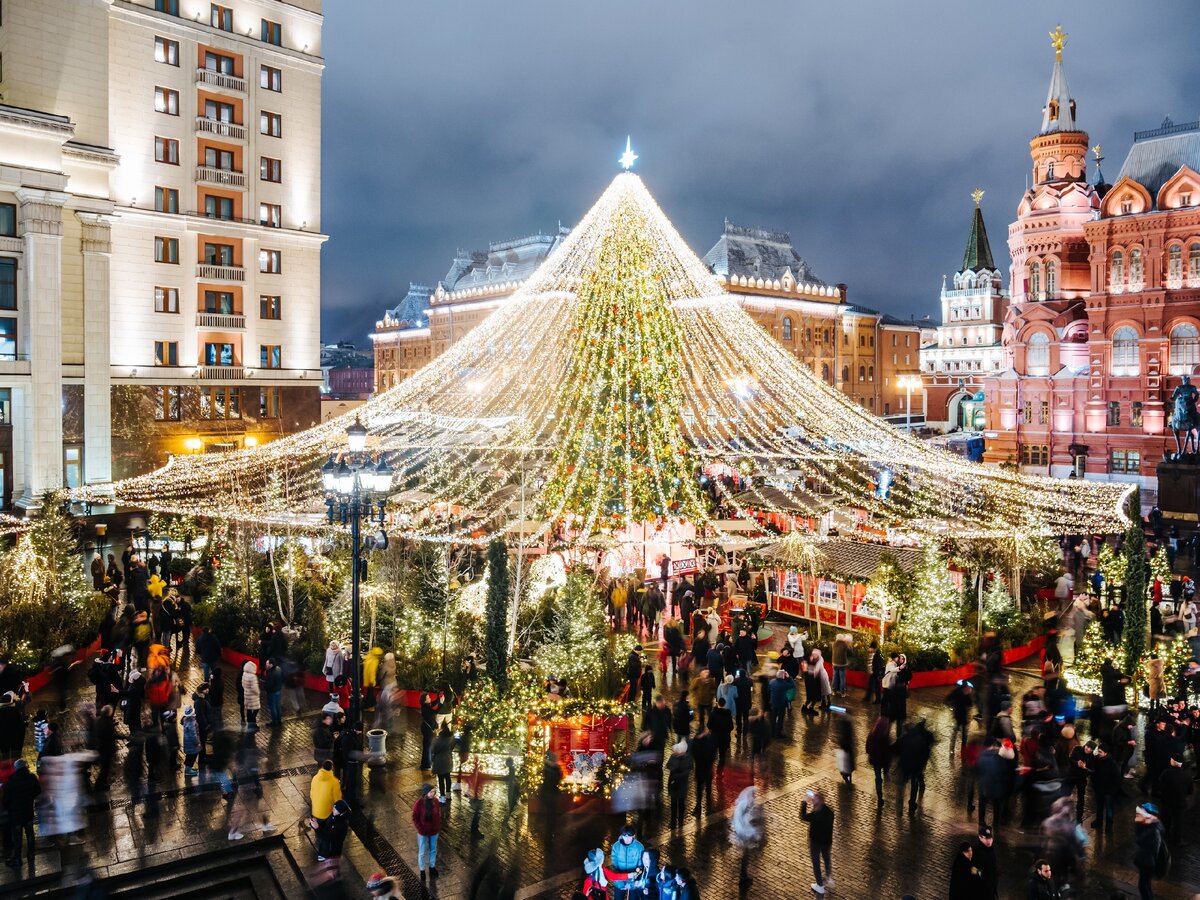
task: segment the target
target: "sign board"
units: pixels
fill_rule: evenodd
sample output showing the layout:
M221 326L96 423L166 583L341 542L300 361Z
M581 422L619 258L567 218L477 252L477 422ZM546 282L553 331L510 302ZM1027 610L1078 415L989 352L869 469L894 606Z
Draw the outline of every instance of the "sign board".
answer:
M684 559L670 560L670 575L675 576L696 572L697 567L697 561L695 557Z

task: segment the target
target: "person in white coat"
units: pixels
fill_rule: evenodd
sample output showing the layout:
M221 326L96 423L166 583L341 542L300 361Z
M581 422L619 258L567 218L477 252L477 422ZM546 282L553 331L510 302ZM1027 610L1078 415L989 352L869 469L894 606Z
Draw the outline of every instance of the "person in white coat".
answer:
M798 627L794 625L790 627L787 638L788 642L792 649L793 657L797 659L805 659L804 646L804 641L808 639L808 633L799 631Z
M252 660L247 660L243 665L241 679L244 698L247 728L252 731L257 729L256 719L261 705L261 695L256 663Z
M338 676L342 674L344 657L338 641L334 640L330 642L325 656L323 672L327 681L329 693L333 695L336 691L334 684Z

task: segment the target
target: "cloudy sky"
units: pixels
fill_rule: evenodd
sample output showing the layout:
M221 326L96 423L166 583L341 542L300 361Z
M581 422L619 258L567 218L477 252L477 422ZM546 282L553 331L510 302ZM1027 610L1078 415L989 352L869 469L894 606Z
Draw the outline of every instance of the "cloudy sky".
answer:
M1065 60L1082 127L1105 148L1105 176L1114 181L1136 130L1200 115L1200 57L1194 53L1194 1L1114 2L898 0L610 0L602 3L526 0L437 2L326 0L323 110L323 228L331 237L323 252L323 339L367 343L365 335L413 281L433 283L445 274L456 247L474 248L577 221L612 178L627 132L641 157L636 169L692 247L702 255L718 237L723 218L791 231L796 246L824 281L848 283L851 301L905 316L934 314L941 277L960 263L975 186L985 188L984 211L998 259L1026 179L1029 141L1038 128L1053 60L1047 33L1059 20L1069 35Z

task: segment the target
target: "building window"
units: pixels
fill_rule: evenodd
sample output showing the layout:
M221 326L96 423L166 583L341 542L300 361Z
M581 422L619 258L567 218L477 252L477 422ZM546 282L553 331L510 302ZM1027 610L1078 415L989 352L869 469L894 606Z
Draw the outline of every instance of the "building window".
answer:
M233 12L231 8L219 5L214 3L210 5L210 26L226 32L233 32Z
M842 373L842 382L846 383L850 381L850 370L848 366L843 366Z
M270 295L260 295L260 318L266 320L281 320L281 297Z
M179 421L181 417L181 388L177 386L164 386L153 388L155 404L155 420L160 421Z
M1133 204L1131 200L1125 200L1120 203L1121 209L1121 214L1126 215L1132 214L1133 208Z
M782 341L791 341L793 334L793 326L792 319L788 316L783 316L781 328Z
M1182 284L1183 273L1182 256L1182 245L1178 244L1173 244L1168 249L1168 287L1173 288L1179 288Z
M156 366L166 366L173 367L178 366L178 341L154 341L155 363Z
M1049 424L1049 402L1044 400L1040 402L1038 421L1039 425L1045 425Z
M179 115L179 94L177 91L163 87L155 87L155 108L158 112L174 116Z
M1121 424L1121 413L1119 401L1114 400L1107 403L1107 425L1110 427L1119 427Z
M1111 471L1115 473L1136 474L1140 473L1140 451L1135 450L1113 449L1111 460Z
M1140 428L1143 424L1143 402L1134 401L1131 404L1130 426Z
M874 367L869 365L868 370L868 381L873 382L874 380Z
M233 104L209 99L205 101L205 117L210 120L231 124L235 124L236 106Z
M178 190L169 188L159 187L155 187L155 210L161 212L177 214L179 210L178 207Z
M822 378L827 384L830 380L830 368L828 363L822 363Z
M805 328L805 342L810 345L812 341L812 328Z
M281 347L278 345L260 345L260 367L266 369L277 369L281 368Z
M178 239L174 238L160 237L155 237L155 262L162 263L178 264L179 260L178 247Z
M18 297L17 278L17 259L10 257L0 257L0 309L9 310L16 310Z
M82 482L83 460L83 446L77 443L63 444L63 478L64 486L70 489L78 488Z
M282 118L280 114L263 111L260 114L260 133L264 135L278 138L281 137L281 126Z
M1049 337L1043 332L1038 332L1030 336L1027 343L1027 375L1049 375L1050 357L1050 344Z
M179 46L178 42L161 37L155 37L155 58L156 62L174 66L179 66Z
M1129 260L1129 286L1131 291L1137 291L1141 289L1143 282L1142 254L1140 249L1135 248L1130 251Z
M240 396L240 389L235 387L211 387L200 389L200 419L241 419Z
M260 157L260 180L268 182L281 182L281 160L265 157Z
M154 289L154 302L155 312L162 313L179 313L178 289L169 287L156 286Z
M905 344L906 348L911 346L910 339L911 341L911 335L905 335Z
M1194 368L1200 364L1200 333L1194 324L1184 322L1174 327L1170 332L1169 355L1170 374L1191 374Z
M234 296L232 292L205 290L204 295L204 312L209 314L228 315L236 314L234 308Z
M1139 345L1139 337L1137 332L1132 326L1122 326L1114 332L1112 340L1112 353L1111 374L1119 376L1138 375L1140 370Z
M179 165L179 142L173 139L162 137L155 137L155 161L175 165Z
M174 16L179 16L179 4L178 0L155 0L154 9L159 12L165 13Z
M13 361L17 360L17 330L18 320L14 317L0 317L0 360Z
M281 46L281 24L265 19L261 19L261 38L263 42L278 46Z
M206 51L204 58L204 68L208 71L231 76L234 76L236 71L236 59L233 57L209 51Z
M1190 245L1188 255L1188 274L1189 286L1193 287L1200 286L1200 243L1194 243Z
M234 216L234 198L211 195L204 195L204 212L206 217L211 219L232 220Z
M235 157L232 151L211 147L206 147L204 153L204 167L217 169L225 171L233 171Z
M859 338L860 344L860 348L866 347L866 336L860 333Z
M1045 281L1046 285L1045 289L1047 299L1053 299L1056 292L1056 265L1054 260L1046 260L1045 265Z
M281 228L281 206L278 204L260 203L260 207L259 224L268 227Z
M235 366L234 344L226 342L206 342L204 346L204 364L208 366Z
M12 237L16 237L16 205L9 203L0 203L0 235Z
M1030 296L1035 300L1040 299L1040 277L1041 267L1039 262L1035 260L1031 262L1029 268L1030 290Z
M858 377L860 382L865 382L865 373L866 371L864 366L860 366L858 372Z
M1114 291L1119 291L1123 288L1124 282L1124 256L1121 250L1115 250L1112 254L1110 268L1110 289Z
M1021 465L1041 466L1045 466L1049 465L1048 445L1022 444L1020 450Z
M1022 415L1022 424L1032 424L1032 401L1026 401L1023 402Z
M259 270L262 273L275 274L281 274L281 259L282 255L281 251L264 249L259 251Z
M233 245L213 243L205 243L204 248L204 257L206 265L225 266L234 266L234 251L235 249Z
M279 92L282 90L281 85L282 73L280 69L263 65L260 69L260 86L262 89L274 92Z
M271 418L275 419L280 418L281 408L281 389L277 387L261 388L259 410L260 418Z

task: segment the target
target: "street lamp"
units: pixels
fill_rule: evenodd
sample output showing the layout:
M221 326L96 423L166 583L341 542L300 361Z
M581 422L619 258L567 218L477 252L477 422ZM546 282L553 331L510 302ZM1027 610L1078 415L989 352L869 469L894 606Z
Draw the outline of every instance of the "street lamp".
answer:
M911 433L911 390L922 387L922 381L919 376L913 375L902 375L897 378L897 385L904 388L906 392L906 432Z
M386 536L383 532L386 499L391 489L393 471L382 454L376 462L365 451L367 430L357 418L347 429L347 451L337 460L332 454L321 468L322 483L325 490L328 519L331 525L337 522L350 525L352 548L351 624L352 661L349 719L350 728L360 720L361 690L360 600L360 581L362 574L362 542L360 528L362 520L379 525L379 537L370 540L370 548L386 548ZM349 799L356 799L359 787L356 769L354 777L347 779L346 788Z

